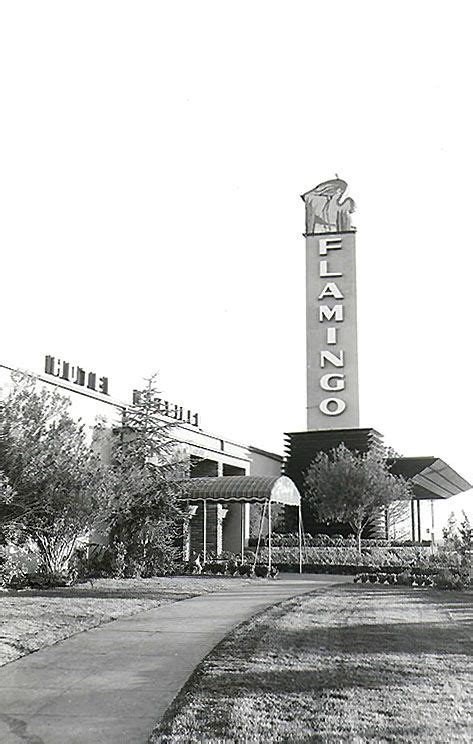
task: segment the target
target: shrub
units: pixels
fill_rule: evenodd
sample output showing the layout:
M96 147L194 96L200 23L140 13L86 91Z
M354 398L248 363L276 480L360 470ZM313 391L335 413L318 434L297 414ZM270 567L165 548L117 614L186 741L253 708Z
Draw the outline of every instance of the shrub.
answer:
M189 562L180 562L174 564L173 571L173 575L179 576L186 575L193 575L194 565Z
M413 579L413 575L409 570L405 570L398 574L397 578L398 584L408 586L412 584Z
M255 567L254 571L254 575L257 577L265 578L268 576L268 572L269 570L267 565L261 564L257 564Z
M434 584L437 588L442 589L461 590L466 588L466 583L462 578L459 573L455 573L447 569L438 572L434 579Z
M66 574L38 573L34 573L32 574L27 574L26 579L26 584L27 588L36 589L47 589L57 587L63 587L68 585L69 581Z
M62 587L68 584L68 578L65 574L46 572L28 572L26 568L19 562L8 558L1 566L0 571L0 586L5 589L12 590L34 589L41 590L59 586Z
M274 566L271 567L271 571L266 564L256 564L254 568L254 576L261 578L276 578L279 572L279 570Z
M238 562L234 559L229 559L231 560L227 560L226 569L227 575L233 576L237 572L238 566Z
M237 571L238 575L250 577L252 573L252 566L247 564L241 564L237 566Z
M77 548L70 562L68 575L72 582L98 578L102 578L115 575L116 565L112 563L113 556L111 551L108 546L91 544L86 547Z
M427 565L436 568L460 568L461 556L455 551L442 547L435 553L429 555L427 561Z
M27 587L27 572L22 563L10 557L7 557L2 564L0 568L0 584L3 588L10 589L19 589Z
M421 586L429 587L433 587L434 585L434 581L432 577L432 576L425 574L420 578L422 578L422 582Z
M215 575L224 575L227 569L227 563L224 561L215 561L213 562L205 563L203 567L203 573L209 573Z
M254 574L256 577L265 578L270 577L271 573L268 566L264 564L257 564L254 569Z
M394 583L388 579L390 575L383 573L378 573L375 571L367 573L363 573L355 575L354 580L355 583L361 582L362 583L373 583L371 584L380 583L385 583L383 584Z

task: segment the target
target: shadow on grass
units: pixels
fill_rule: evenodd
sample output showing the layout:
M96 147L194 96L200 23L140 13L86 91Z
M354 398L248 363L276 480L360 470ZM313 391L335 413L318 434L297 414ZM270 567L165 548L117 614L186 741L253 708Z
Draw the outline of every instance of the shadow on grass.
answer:
M49 598L80 599L127 599L131 600L142 599L150 599L154 600L169 599L176 601L182 599L190 599L198 594L191 592L172 591L152 589L131 589L127 590L123 588L109 589L102 589L82 586L80 587L69 587L41 590L35 590L31 589L18 591L8 591L0 595L0 604L2 598L14 598L20 600L23 598L36 598L40 599Z
M386 659L375 662L371 659L363 664L354 659L348 664L345 659L343 664L333 659L319 659L312 669L285 668L276 670L272 668L267 671L223 671L205 675L201 683L201 689L207 693L226 694L234 694L240 696L256 696L268 693L281 694L319 693L330 691L332 697L346 698L346 691L355 688L378 690L386 687L407 685L415 677L419 677L419 671L413 671L412 675L407 675L404 665L392 669L386 665Z
M350 654L415 654L456 655L460 654L473 655L473 642L468 632L471 628L471 623L463 623L457 617L454 629L448 622L433 622L370 624L353 624L342 626L304 628L304 630L278 629L278 649L298 652L324 652Z
M273 609L259 621L253 632L244 631L244 639L232 636L223 642L222 651L241 660L249 660L255 653L259 656L265 642L274 654L299 656L313 653L321 655L405 654L418 655L473 655L473 596L469 593L449 593L429 590L413 593L411 588L373 586L374 587L355 586L333 589L328 599L341 600L338 613L333 607L319 604L317 593L300 597ZM347 604L342 600L355 596L364 603ZM277 624L280 616L287 618L283 626ZM386 601L386 618L382 613ZM357 612L361 619L357 623ZM425 603L427 613L422 609Z

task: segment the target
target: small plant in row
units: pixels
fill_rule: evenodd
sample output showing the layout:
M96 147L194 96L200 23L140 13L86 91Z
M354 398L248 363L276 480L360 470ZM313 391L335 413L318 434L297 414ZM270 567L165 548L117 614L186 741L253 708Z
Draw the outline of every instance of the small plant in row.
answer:
M394 573L372 573L364 572L354 576L354 583L372 583L389 584L393 584L397 583L397 575Z

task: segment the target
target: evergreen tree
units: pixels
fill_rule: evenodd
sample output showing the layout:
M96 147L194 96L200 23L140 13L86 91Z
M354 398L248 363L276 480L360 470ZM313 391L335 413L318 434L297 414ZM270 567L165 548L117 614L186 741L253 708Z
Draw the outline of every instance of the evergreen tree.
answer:
M112 450L112 462L109 478L109 516L110 536L117 572L121 575L149 576L168 572L179 554L175 544L182 527L182 512L179 498L183 491L182 479L187 476L187 466L181 455L177 441L172 436L173 424L165 420L161 411L159 394L155 386L154 375L142 391L135 392L134 403L124 413L122 426L115 439Z
M473 529L466 513L462 510L463 517L459 529L459 547L462 575L466 584L469 584L470 580L473 546Z

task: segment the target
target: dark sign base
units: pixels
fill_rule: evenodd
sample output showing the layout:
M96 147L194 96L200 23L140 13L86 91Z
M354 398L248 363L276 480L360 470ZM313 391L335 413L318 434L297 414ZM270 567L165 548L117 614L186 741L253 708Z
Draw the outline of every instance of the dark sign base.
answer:
M312 430L285 434L285 458L283 468L284 474L291 478L303 495L303 485L305 474L311 462L319 452L327 452L337 447L342 443L350 450L364 453L373 449L381 449L383 445L381 433L372 428L351 428L343 429Z
M372 450L382 450L383 444L383 439L381 434L373 428L348 428L342 429L312 430L285 434L285 457L283 467L283 473L294 481L302 496L302 511L305 531L313 535L319 534L347 536L353 532L348 525L341 523L317 523L305 507L304 498L304 480L308 467L319 452L328 452L343 443L348 449L362 453ZM285 511L285 529L289 532L297 531L291 508ZM375 530L372 536L383 536Z

